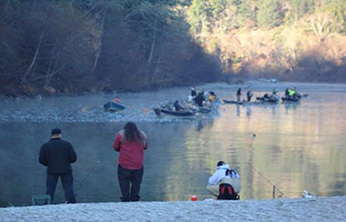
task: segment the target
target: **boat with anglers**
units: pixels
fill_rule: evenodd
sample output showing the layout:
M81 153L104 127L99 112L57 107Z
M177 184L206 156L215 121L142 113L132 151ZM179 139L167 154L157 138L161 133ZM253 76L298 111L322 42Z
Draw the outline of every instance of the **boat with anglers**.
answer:
M236 104L241 105L245 102L241 101L229 100L223 99L222 101L226 104Z
M266 96L266 95L262 97L256 97L256 99L263 102L272 103L278 103L280 100L280 98L275 96Z
M194 116L196 113L196 111L190 110L182 110L176 111L167 109L159 108L154 108L154 111L157 116L161 116L161 114L165 114L170 116L185 117Z
M281 97L281 100L284 102L299 102L301 98L302 97L295 97L283 96L285 97Z
M230 104L245 105L260 105L265 104L261 101L247 101L245 100L241 101L227 100L225 99L223 100L224 104Z
M111 102L113 101L109 102L108 102L103 105L104 109L106 110L104 111L111 112L116 112L124 110L126 107L123 105L119 103L115 102Z

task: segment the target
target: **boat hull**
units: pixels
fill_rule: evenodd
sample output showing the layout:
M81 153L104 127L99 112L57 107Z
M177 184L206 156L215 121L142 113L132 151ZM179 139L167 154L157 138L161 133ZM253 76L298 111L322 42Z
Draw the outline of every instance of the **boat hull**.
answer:
M118 103L112 102L108 102L103 105L103 106L105 110L105 111L110 112L114 112L121 111L125 109L125 106L122 105Z
M167 115L180 117L193 116L197 113L193 111L176 111L164 109L155 108L154 111L156 115L160 116L162 113Z
M231 100L225 100L224 98L223 102L227 104L237 104L242 105L243 103L244 102Z
M301 97L297 97L293 98L289 97L283 97L281 98L283 102L299 102Z
M271 97L267 97L269 98L263 97L256 97L256 99L263 102L272 103L278 103L279 101L279 99L274 97L275 98Z

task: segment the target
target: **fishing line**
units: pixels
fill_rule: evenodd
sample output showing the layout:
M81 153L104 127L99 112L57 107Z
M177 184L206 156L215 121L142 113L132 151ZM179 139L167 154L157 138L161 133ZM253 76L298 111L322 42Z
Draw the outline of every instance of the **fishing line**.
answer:
M253 166L249 164L251 168L255 171L267 181L265 182L267 182L272 185L274 189L278 190L282 196L284 196L286 198L288 197L274 184L266 177L256 168ZM244 160L241 156L239 156L241 160L245 161ZM251 148L252 146L252 142L250 146Z

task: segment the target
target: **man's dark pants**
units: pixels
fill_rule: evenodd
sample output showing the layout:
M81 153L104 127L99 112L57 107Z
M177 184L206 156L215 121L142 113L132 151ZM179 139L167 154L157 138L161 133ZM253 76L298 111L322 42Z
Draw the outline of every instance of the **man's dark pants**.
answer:
M54 195L56 187L59 177L61 178L61 182L65 193L65 197L68 203L76 203L75 197L73 189L73 176L71 171L70 173L62 174L47 174L46 187L46 194L50 195L51 197L51 201L53 202Z
M118 166L118 177L120 188L122 194L121 201L125 202L132 201L139 201L140 197L139 194L140 190L140 186L141 184L144 171L143 166L141 169L137 170L132 170L126 169L119 165ZM130 187L130 183L131 185L131 190Z

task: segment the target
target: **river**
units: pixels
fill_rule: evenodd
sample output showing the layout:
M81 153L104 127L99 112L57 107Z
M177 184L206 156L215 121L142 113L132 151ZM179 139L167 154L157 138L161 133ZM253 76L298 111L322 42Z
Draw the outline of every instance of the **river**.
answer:
M331 196L346 195L346 85L327 84L279 83L249 82L242 85L231 85L220 83L197 86L199 90L214 91L220 99L235 99L235 91L241 86L244 96L247 89L251 88L255 97L271 91L275 87L282 96L286 87L296 87L300 93L309 95L298 103L282 103L274 105L245 106L230 104L221 104L218 115L208 115L196 118L158 118L152 109L170 101L186 99L191 90L186 87L173 88L155 91L136 93L121 93L41 98L0 99L0 106L0 182L0 206L17 206L30 205L32 195L44 194L46 169L38 163L38 155L41 145L49 140L51 128L62 128L62 137L72 143L78 155L78 160L73 166L74 184L77 202L110 202L119 201L120 195L117 178L116 165L118 154L112 149L115 133L122 128L127 121L134 121L148 136L150 143L145 155L144 176L141 189L142 201L171 201L188 200L191 195L195 195L201 200L213 197L205 189L208 178L214 171L218 160L224 160L241 175L242 183L241 199L264 199L273 198L273 188L275 184L275 197L301 197L304 189L318 196ZM102 105L118 96L127 109L118 113L104 112ZM59 181L54 203L64 203L63 191Z

